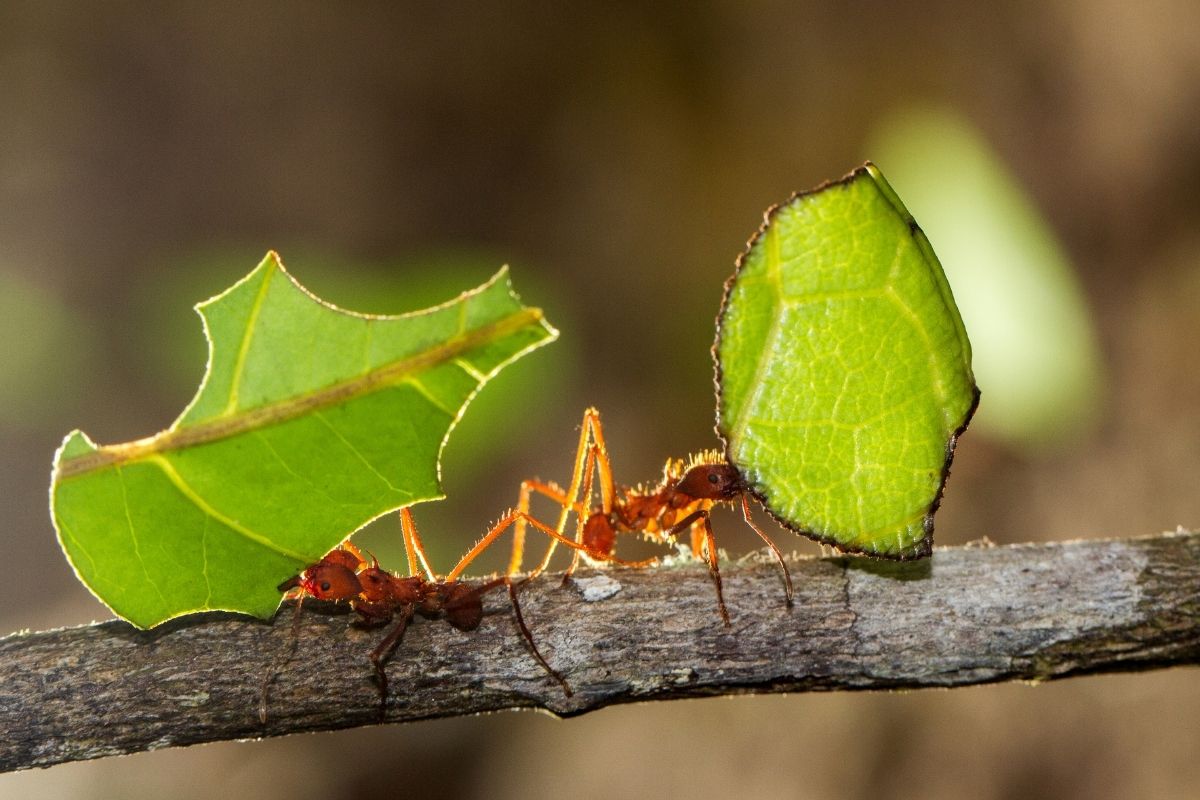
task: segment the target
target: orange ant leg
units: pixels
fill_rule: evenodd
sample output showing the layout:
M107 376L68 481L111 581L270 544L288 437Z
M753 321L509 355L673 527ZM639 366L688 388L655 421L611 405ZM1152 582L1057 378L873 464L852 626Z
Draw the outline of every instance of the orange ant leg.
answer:
M572 501L557 484L528 478L521 483L517 510L527 515L530 513L532 493L536 492L547 497L564 509L570 508ZM523 564L526 523L524 519L519 518L515 524L513 548L507 573L511 574L520 573ZM565 517L563 523L565 528Z
M596 465L601 450L594 444L589 450L583 482L583 493L576 509L577 524L575 541L582 546L584 542L586 524L589 516L587 512L591 505ZM567 569L564 573L561 584L566 585L578 567L583 550L576 549L572 555L572 559ZM601 506L607 516L608 510L606 505Z
M704 551L705 543L705 535L703 529L693 526L690 531L690 545L693 558L700 560Z
M579 497L589 462L599 464L602 504L602 508L605 514L611 513L615 491L611 470L598 409L588 408L584 414L570 485L566 493L567 502L563 503L556 530L562 534L571 510L575 510L578 516L585 516L591 501L589 494ZM547 569L558 542L552 541L545 555L533 574L537 574ZM577 527L577 544L582 544L583 519L581 518ZM577 557L572 564L571 571L575 568Z
M741 505L745 522L768 546L779 564L783 574L785 585L786 606L791 609L794 604L794 594L792 581L782 553L777 546L751 519L748 499L746 494L741 495Z
M525 512L512 509L487 532L480 539L460 560L445 578L446 582L457 580L467 567L501 535L520 520L532 525L550 537L554 544L561 544L574 549L586 549L580 544L556 531ZM529 573L525 580L530 580L542 572L544 566L540 565Z
M593 449L594 453L593 459L598 462L600 475L602 506L605 513L611 513L615 494L615 490L611 467L598 409L590 408L585 413L585 419L590 420L594 445Z
M707 559L710 575L714 582L717 594L719 612L725 625L730 626L731 622L727 607L724 600L722 579L719 571L718 554L710 521L710 511L706 509L700 509L686 516L672 527L667 533L672 536L679 531L702 522L704 533L704 548L707 552Z
M594 560L615 564L622 567L641 568L651 566L658 563L660 559L656 557L638 560L627 560L616 557L610 553L595 551L554 531L534 517L528 517L528 522L551 538L579 553L585 553ZM519 583L524 583L538 576L538 572L532 571Z
M590 431L592 445L588 448L584 476L583 493L580 497L576 508L577 520L576 542L583 544L587 512L590 508L593 490L593 479L598 470L600 479L601 511L607 517L613 512L615 498L615 486L599 413L596 408L590 408L585 411L583 426L586 431ZM581 551L577 549L563 578L564 586L578 567ZM647 559L646 564L655 563L657 559ZM580 447L584 446L584 441L581 437ZM577 470L580 456L577 452ZM575 497L574 491L570 497Z
M430 581L436 581L436 576L429 564L425 550L418 534L409 507L400 509L401 524L403 540L410 576L417 576L418 563L426 579Z

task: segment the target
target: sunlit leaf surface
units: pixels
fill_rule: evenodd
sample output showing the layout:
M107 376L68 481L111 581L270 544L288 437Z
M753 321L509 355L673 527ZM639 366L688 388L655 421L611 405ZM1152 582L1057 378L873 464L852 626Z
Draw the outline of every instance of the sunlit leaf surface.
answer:
M358 315L323 303L293 280L272 252L251 274L220 295L198 306L210 346L208 368L197 395L170 429L150 438L120 445L98 446L79 430L68 436L57 454L52 485L52 512L62 546L83 583L117 614L144 628L190 612L219 609L270 617L281 599L276 585L325 554L355 529L389 510L440 497L438 460L444 441L474 393L504 365L557 336L537 309L523 307L511 290L505 269L484 285L442 306L394 317Z
M958 432L964 429L977 400L968 339L945 276L925 237L876 168L869 164L841 180L800 195L771 210L728 285L720 316L716 353L719 370L718 428L730 459L773 515L789 528L848 550L895 558L916 558L930 553L933 521Z

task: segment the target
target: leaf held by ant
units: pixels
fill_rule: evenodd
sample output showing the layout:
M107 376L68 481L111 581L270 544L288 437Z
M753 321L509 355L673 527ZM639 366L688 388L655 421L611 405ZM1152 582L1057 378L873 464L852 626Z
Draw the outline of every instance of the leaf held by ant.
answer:
M844 550L903 560L931 553L933 524L958 436L964 431L979 398L971 367L971 347L947 280L930 244L877 168L869 163L840 180L797 195L770 210L726 285L713 352L717 370L718 428L729 463L735 466L751 492L785 527Z

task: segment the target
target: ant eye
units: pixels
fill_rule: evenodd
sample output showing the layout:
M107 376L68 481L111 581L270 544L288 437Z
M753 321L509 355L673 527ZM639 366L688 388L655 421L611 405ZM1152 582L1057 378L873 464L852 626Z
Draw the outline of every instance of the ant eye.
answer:
M323 591L328 591L331 587L330 581L322 581L319 588Z
M720 481L718 475L714 472L710 472L708 475L708 481L712 484L716 484Z

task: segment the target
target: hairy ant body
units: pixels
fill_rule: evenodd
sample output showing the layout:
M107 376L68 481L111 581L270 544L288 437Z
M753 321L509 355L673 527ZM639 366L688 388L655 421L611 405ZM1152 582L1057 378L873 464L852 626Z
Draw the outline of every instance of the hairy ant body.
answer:
M690 530L692 554L706 560L716 588L719 612L724 623L729 625L710 514L713 505L740 503L745 522L767 544L782 569L788 607L793 603L793 589L790 576L779 548L751 519L748 499L752 496L742 475L717 451L703 451L687 461L680 459L667 460L661 481L652 486L627 487L615 484L598 411L590 407L584 414L571 482L566 493L554 483L526 479L522 484L517 514L527 517L533 492L550 498L562 507L557 531L561 534L571 511L577 513L576 552L564 579L573 573L582 554L598 560L640 565L654 563L659 559L648 559L643 562L621 562L613 556L618 532L639 533L649 539L673 544L683 531ZM511 572L520 570L524 530L524 518L517 518ZM531 574L538 574L546 568L560 537L553 537L546 555ZM592 506L593 484L598 472L601 503Z
M564 677L551 667L538 649L522 615L517 596L517 587L532 578L536 572L517 582L511 573L478 583L469 583L458 580L463 571L510 526L531 524L548 535L554 545L561 543L578 550L581 546L522 511L510 511L469 550L446 576L440 578L432 571L409 509L400 510L401 526L410 575L402 577L380 568L373 556L369 562L349 540L279 587L296 601L294 624L298 630L301 605L306 598L347 603L358 616L358 624L371 628L397 622L369 655L380 692L380 714L386 711L388 684L385 666L415 615L443 619L460 631L476 630L483 617L482 595L503 585L507 588L517 626L535 660L571 697L572 691ZM259 717L265 724L268 691L274 672L263 681ZM294 632L292 652L296 641Z

